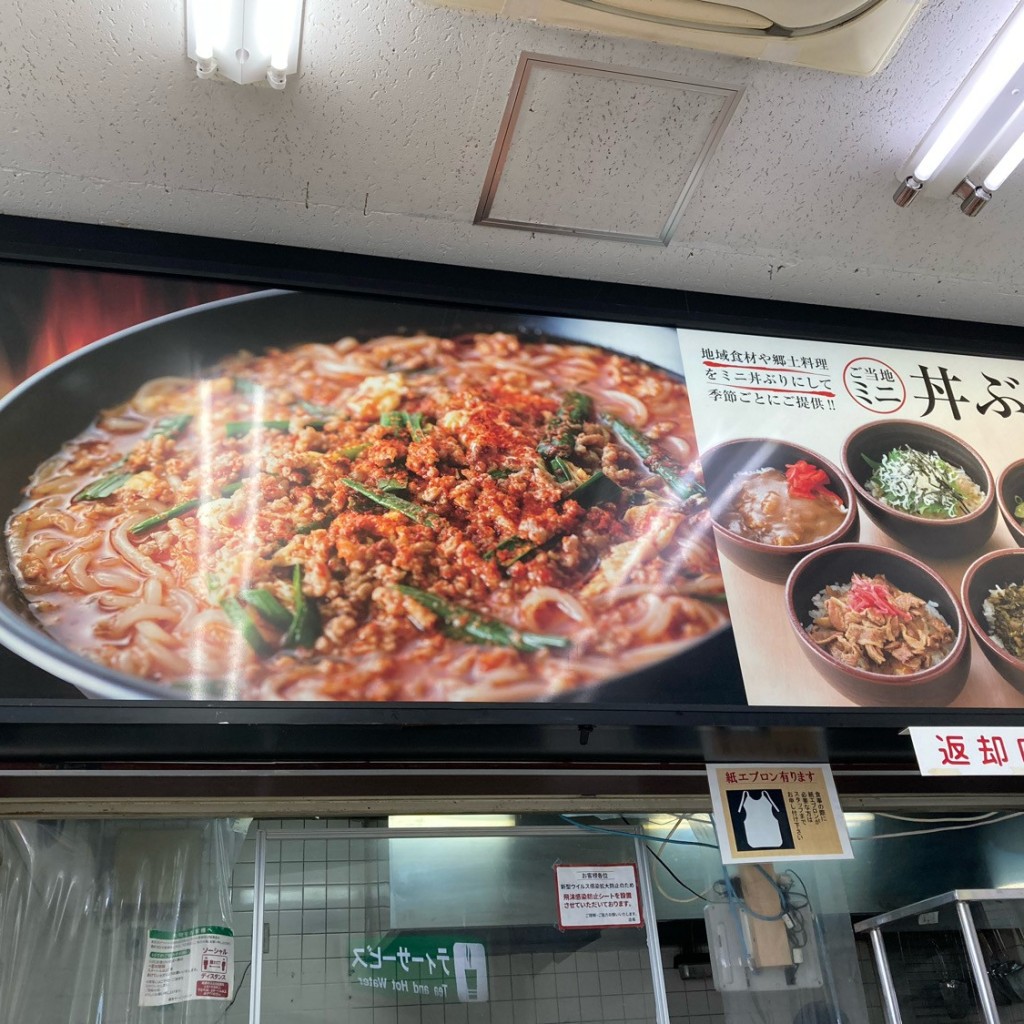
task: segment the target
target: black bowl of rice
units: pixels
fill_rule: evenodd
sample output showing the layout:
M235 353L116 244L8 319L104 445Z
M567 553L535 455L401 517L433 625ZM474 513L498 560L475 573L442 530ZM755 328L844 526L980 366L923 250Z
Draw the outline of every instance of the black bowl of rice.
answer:
M978 550L986 543L994 530L998 512L992 473L976 451L952 433L918 421L882 419L865 425L851 432L842 449L842 467L851 482L865 511L881 529L911 550L940 558L953 558Z
M963 613L954 592L932 569L912 557L886 548L857 544L840 544L809 554L792 571L786 585L787 614L802 651L821 675L842 694L860 706L944 706L961 692L969 673L970 649Z
M724 442L700 453L710 507L711 519L719 552L752 574L769 581L783 583L797 563L810 552L832 544L857 541L859 534L859 519L854 491L838 469L816 452L790 442L763 438L743 438ZM793 470L816 474L814 490L799 493L799 480L792 478Z
M1002 677L1019 691L1024 692L1024 549L1007 549L987 553L972 564L965 573L961 588L961 596L967 621L987 659Z
M1005 468L999 477L996 490L997 501L1001 515L1013 539L1018 546L1024 547L1024 459L1019 459Z

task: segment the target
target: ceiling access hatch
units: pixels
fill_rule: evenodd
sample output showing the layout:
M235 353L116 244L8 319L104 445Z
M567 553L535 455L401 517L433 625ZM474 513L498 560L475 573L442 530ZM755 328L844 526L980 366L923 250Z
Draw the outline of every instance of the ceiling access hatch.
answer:
M743 0L742 4L704 0L424 0L431 4L473 11L484 11L512 18L618 36L632 37L663 43L856 75L870 75L880 70L895 51L923 0Z
M690 82L664 74L527 53L522 54L488 169L474 224L667 246L724 132L742 92L732 87Z

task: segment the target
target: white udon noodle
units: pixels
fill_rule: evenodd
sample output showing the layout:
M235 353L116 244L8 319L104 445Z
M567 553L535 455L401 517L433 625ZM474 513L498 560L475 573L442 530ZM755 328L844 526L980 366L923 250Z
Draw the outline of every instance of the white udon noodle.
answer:
M222 611L210 603L201 580L178 578L172 568L146 556L128 530L133 522L166 506L156 502L133 507L131 516L117 515L102 502L68 504L89 475L70 471L72 445L45 463L32 480L28 500L7 526L14 565L46 565L45 585L23 581L23 587L45 627L65 644L132 676L184 684L216 681L231 695L257 699L323 699L332 673L371 680L365 696L373 700L372 679L394 671L394 662L379 653L346 660L343 652L311 662L279 658L273 671L258 664ZM709 529L687 530L685 523L675 541L672 574L683 570L699 579L682 594L671 577L654 586L626 581L590 599L553 586L537 586L519 602L517 628L540 633L553 610L570 629L599 632L611 612L629 640L615 656L576 650L570 658L542 651L527 660L513 653L451 642L441 658L429 644L415 641L404 649L402 672L448 682L442 692L428 692L426 699L518 701L550 696L632 671L675 654L728 621L723 604L700 601L700 594L720 599L722 588ZM601 407L641 427L658 422L664 448L678 457L695 451L689 409L672 402L671 379L649 378L646 399L602 383L604 352L586 347L531 344L515 359L480 359L475 371L556 388L589 390ZM303 345L284 355L299 359L294 370L349 381L353 388L383 370L369 359L376 345L394 356L413 349L448 372L466 372L466 361L441 352L435 338L386 338L361 346L348 338L334 345ZM159 378L146 383L127 405L102 416L99 423L110 434L129 435L122 446L129 446L162 400L195 385L176 378ZM225 500L203 506L200 518L212 528L230 531ZM185 544L191 532L178 519L166 526Z

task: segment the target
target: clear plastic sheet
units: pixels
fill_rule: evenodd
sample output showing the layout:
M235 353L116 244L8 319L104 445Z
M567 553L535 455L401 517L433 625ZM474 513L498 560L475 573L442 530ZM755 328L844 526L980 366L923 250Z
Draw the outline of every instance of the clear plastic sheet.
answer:
M230 878L250 821L243 819L133 820L0 821L0 1004L5 1021L34 1021L43 1024L214 1024L223 1018L236 991L232 975ZM146 1000L167 1005L141 1005Z
M868 1012L840 863L836 861L787 862L782 860L763 867L789 880L792 900L787 929L794 956L799 948L799 964L790 970L777 968L750 972L733 988L722 991L726 1024L868 1024ZM741 923L746 911L740 910Z

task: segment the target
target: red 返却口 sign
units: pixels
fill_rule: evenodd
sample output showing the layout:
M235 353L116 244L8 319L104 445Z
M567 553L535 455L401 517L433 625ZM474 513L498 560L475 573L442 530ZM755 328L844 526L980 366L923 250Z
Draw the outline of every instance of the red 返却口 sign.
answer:
M909 729L921 775L1024 775L1024 728L1002 727L964 728L954 726L945 728L913 727Z

